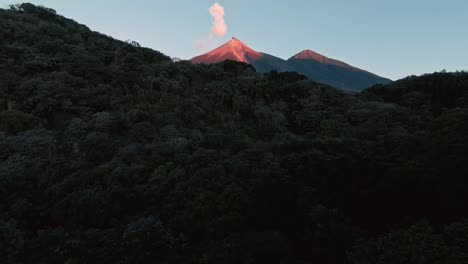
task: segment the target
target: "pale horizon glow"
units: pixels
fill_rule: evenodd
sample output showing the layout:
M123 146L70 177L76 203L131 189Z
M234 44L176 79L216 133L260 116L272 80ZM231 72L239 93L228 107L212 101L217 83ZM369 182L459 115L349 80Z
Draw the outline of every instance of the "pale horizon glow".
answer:
M168 56L189 59L229 41L232 37L236 37L255 50L286 59L307 48L331 58L343 61L354 66L394 80L411 75L418 75L444 70L451 71L468 70L468 36L465 32L468 24L468 0L449 0L445 1L431 0L354 0L298 0L280 1L258 0L200 0L195 1L183 0L89 0L75 1L53 0L24 0L33 4L42 5L54 9L60 14L86 25L91 29L121 40L131 39L138 42L142 45L162 52ZM0 8L22 1L0 0Z

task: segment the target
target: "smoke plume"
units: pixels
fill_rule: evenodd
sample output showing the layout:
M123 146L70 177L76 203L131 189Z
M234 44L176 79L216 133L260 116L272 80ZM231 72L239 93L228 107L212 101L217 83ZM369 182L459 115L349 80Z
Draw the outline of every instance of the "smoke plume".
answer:
M213 24L211 30L212 33L217 36L220 37L224 36L227 32L227 26L225 22L224 17L225 12L224 11L224 7L217 3L214 3L209 9L209 11L214 20L213 19Z
M224 7L217 3L214 3L208 10L213 19L213 23L209 34L205 38L201 38L195 41L195 47L198 52L206 52L217 46L219 43L219 38L223 37L227 32L228 28L226 23L224 19L225 12Z

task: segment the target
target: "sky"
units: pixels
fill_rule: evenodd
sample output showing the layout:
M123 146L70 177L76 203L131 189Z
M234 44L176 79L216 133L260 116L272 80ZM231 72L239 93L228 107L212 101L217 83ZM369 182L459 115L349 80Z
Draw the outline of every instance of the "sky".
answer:
M341 60L355 66L394 80L411 75L417 75L444 70L450 71L468 70L468 1L464 0L284 0L134 0L82 0L78 1L64 0L28 0L34 4L43 5L54 9L60 14L86 25L92 29L121 40L130 40L137 41L143 46L158 50L172 57L189 59L207 50L230 40L233 36L241 40L256 50L286 59L305 49L310 49L329 57ZM22 1L0 0L0 7ZM213 13L208 9L216 3L224 9L224 15L218 7Z

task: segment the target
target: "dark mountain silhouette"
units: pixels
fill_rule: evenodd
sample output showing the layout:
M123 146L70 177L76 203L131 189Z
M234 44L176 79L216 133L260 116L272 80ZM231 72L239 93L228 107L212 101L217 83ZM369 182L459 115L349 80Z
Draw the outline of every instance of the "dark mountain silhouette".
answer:
M286 61L280 58L254 50L241 41L236 38L232 38L229 42L209 52L191 59L192 63L204 63L209 64L214 63L218 63L225 60L233 60L250 64L254 66L259 72L265 73L274 70L282 72L287 71L296 71L305 75L312 80L330 85L345 90L362 90L376 84L388 84L390 80L360 69L338 60L332 59L311 50L304 50Z

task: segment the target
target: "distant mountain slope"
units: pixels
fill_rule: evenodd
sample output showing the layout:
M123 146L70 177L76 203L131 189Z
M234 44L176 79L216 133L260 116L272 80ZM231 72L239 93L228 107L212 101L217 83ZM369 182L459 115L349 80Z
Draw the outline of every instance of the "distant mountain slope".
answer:
M302 59L309 60L314 60L321 63L338 66L351 69L358 69L348 64L338 60L332 59L329 58L321 54L315 52L311 50L307 49L295 55L288 60L298 60Z
M192 63L203 63L207 64L218 63L227 60L232 60L247 63L252 65L260 72L268 72L275 69L279 71L293 71L294 69L290 67L286 61L280 58L267 54L256 51L251 48L237 38L233 37L230 41L219 47L209 52L191 59Z
M352 66L346 63L333 59L327 57L310 50L305 50L295 55L287 61L271 55L254 50L241 41L236 38L232 38L229 42L209 52L191 59L192 63L207 63L205 64L217 63L226 60L233 60L248 63L254 66L260 72L268 72L274 70L281 71L296 71L305 75L312 80L330 85L341 89L359 91L376 84L388 84L390 80Z
M376 84L386 84L391 82L391 80L378 76L374 74L352 66L346 63L323 56L310 50L305 50L288 59L288 64L298 72L303 74L315 81L325 83L335 87L347 90L361 90L372 86Z

